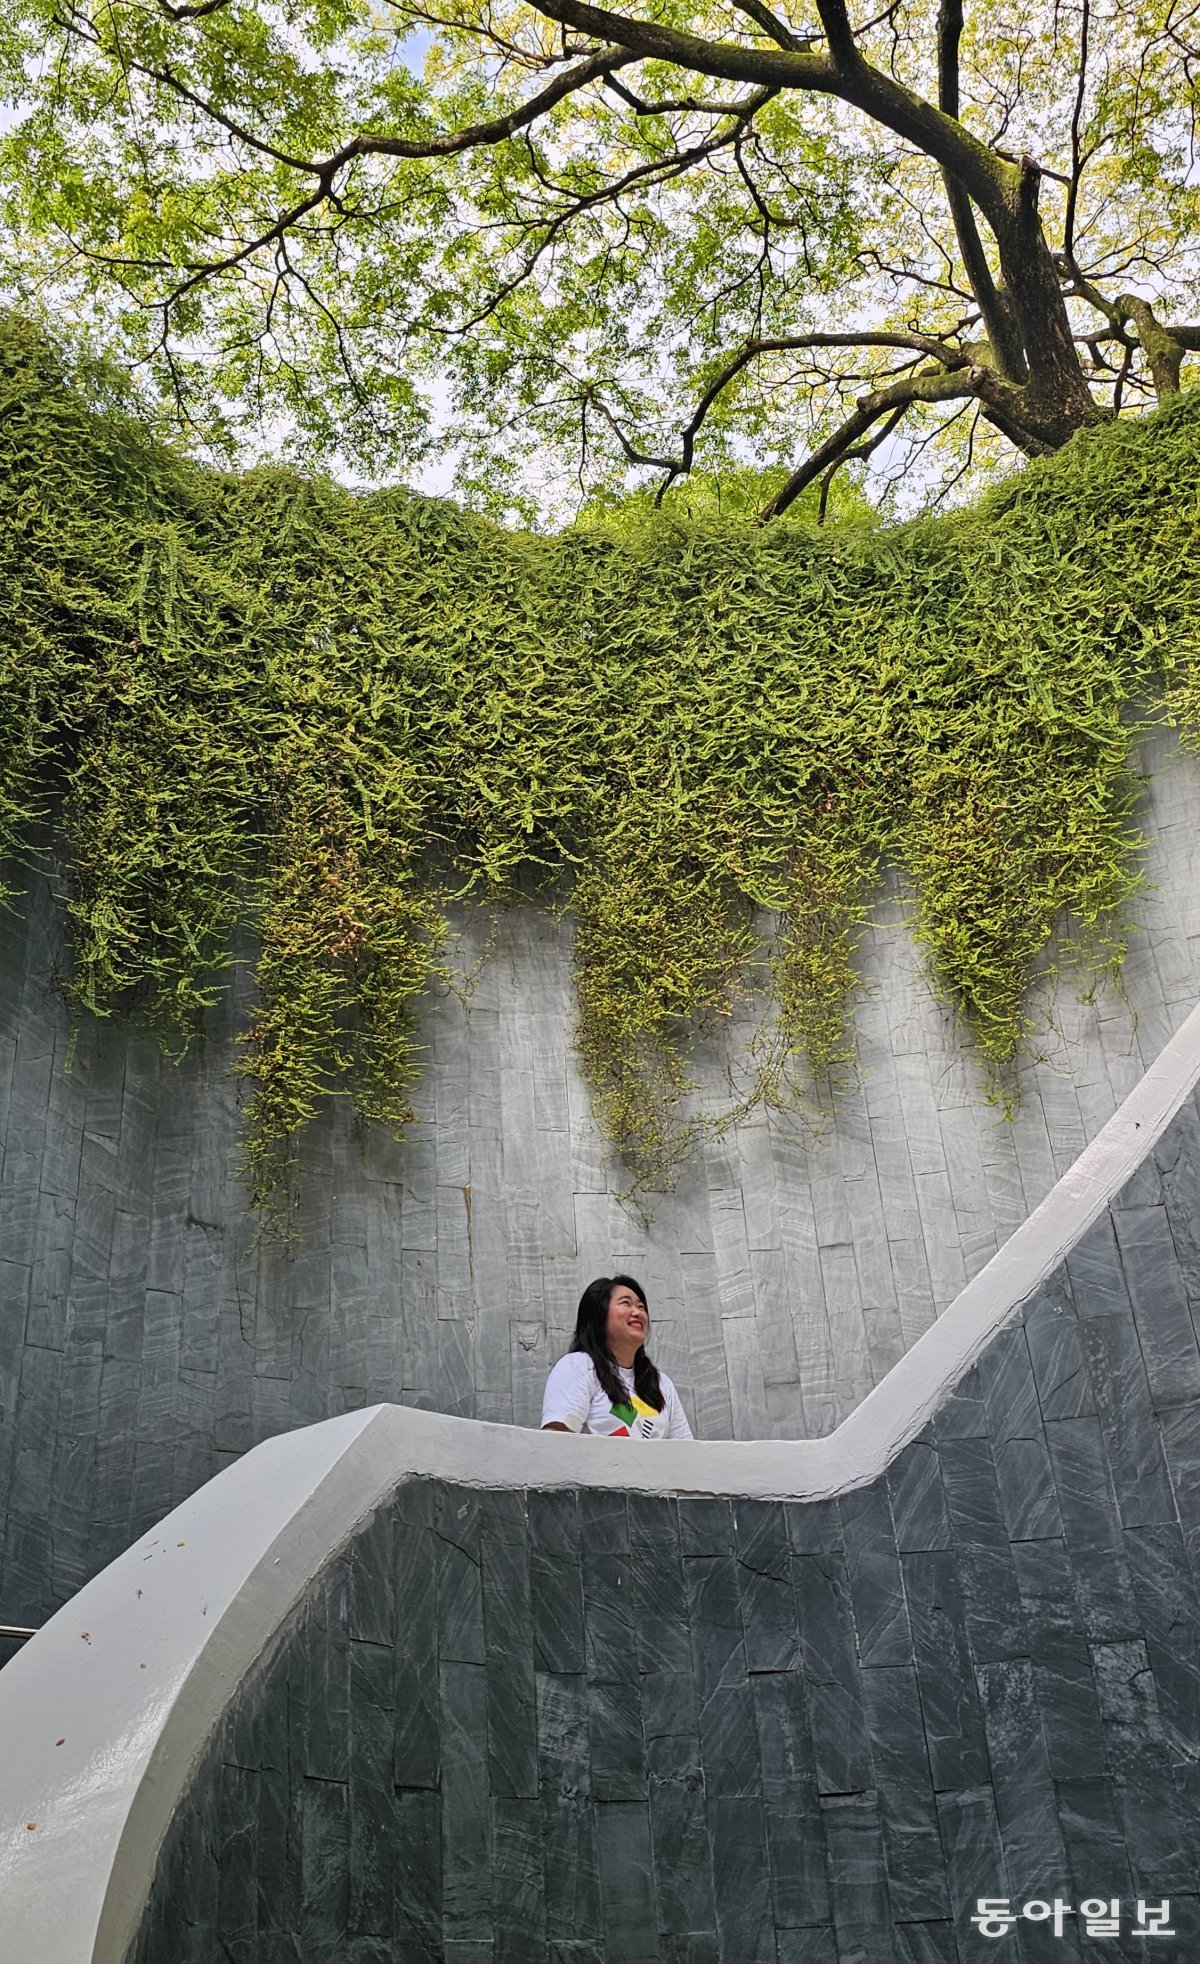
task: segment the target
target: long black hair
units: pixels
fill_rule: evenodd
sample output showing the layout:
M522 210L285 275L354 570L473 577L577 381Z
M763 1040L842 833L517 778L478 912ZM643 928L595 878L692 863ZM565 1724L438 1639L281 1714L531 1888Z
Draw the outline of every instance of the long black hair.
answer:
M580 1300L571 1351L585 1353L592 1361L602 1390L614 1406L626 1403L629 1397L608 1347L606 1330L608 1306L613 1290L625 1286L638 1297L650 1320L646 1295L640 1284L628 1274L594 1279L585 1289ZM658 1372L643 1346L638 1349L633 1363L634 1387L637 1397L657 1411L662 1411L665 1403Z

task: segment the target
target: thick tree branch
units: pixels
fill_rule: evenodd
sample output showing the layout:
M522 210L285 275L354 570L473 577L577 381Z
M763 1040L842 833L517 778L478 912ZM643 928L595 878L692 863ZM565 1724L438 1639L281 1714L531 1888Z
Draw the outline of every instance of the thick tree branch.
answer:
M631 17L583 0L531 0L543 16L647 58L665 61L692 71L724 79L829 94L847 102L946 166L966 187L993 224L1003 224L1016 188L1018 171L958 123L911 90L865 61L857 51L844 8L835 0L823 0L819 11L830 50L829 55L712 41L662 23Z
M981 371L973 368L955 372L927 371L861 397L852 415L806 459L759 515L763 524L782 514L802 492L833 464L841 462L877 422L918 402L934 403L978 396Z
M1127 293L1118 296L1115 305L1120 314L1134 322L1140 344L1149 364L1156 395L1159 401L1180 393L1180 373L1183 357L1189 348L1200 347L1200 334L1195 329L1168 326L1159 321L1150 304L1139 296Z
M996 287L967 190L955 174L943 166L942 177L963 265L981 313L999 371L1014 382L1026 379L1027 367L1020 337L1005 298ZM962 0L941 0L937 24L939 105L943 112L957 120L960 108L959 51L964 22Z
M829 465L822 478L817 517L817 525L823 525L826 519L829 494L836 474L844 467L854 461L865 461L894 431L905 416L910 405L901 402L882 426L875 431L863 442L842 454Z
M845 333L818 331L802 335L749 338L705 389L690 420L681 433L679 453L669 457L641 452L632 444L598 393L589 390L586 401L596 408L615 433L626 459L634 465L662 470L665 475L654 500L659 505L672 484L693 469L696 440L708 414L722 393L750 363L765 354L826 348L889 347L936 359L948 373L969 366L970 355L932 336L882 330L867 330Z
M948 371L966 366L970 358L950 345L928 335L866 330L855 333L815 332L804 335L753 338L748 340L703 393L690 422L683 432L680 458L672 475L685 475L692 467L695 439L710 409L723 391L751 361L763 354L821 348L885 347L904 349L936 358Z
M734 0L735 5L780 47L791 50L808 46L798 40L761 0Z
M845 0L815 0L817 11L832 58L840 69L852 70L862 62L856 43Z

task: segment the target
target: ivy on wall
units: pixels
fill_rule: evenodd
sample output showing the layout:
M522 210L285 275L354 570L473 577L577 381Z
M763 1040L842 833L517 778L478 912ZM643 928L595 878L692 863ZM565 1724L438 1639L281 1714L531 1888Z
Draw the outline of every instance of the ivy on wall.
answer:
M1020 1046L1029 969L1064 916L1119 958L1122 909L1132 890L1132 705L1162 695L1200 732L1200 391L1147 418L1082 435L961 514L884 531L665 516L622 529L618 518L546 538L507 532L442 503L395 491L364 495L274 467L224 476L158 446L23 323L0 321L0 855L12 866L48 821L61 828L70 864L74 1003L98 1015L137 1011L173 1046L186 1046L215 997L239 923L260 941L257 1010L240 1067L251 1086L246 1157L255 1197L278 1206L296 1132L339 1090L367 1116L398 1127L409 1117L414 999L438 968L448 895L502 898L534 877L567 889L576 924L580 1054L602 1124L646 1181L660 1180L687 1142L688 1037L698 1018L721 1016L766 968L771 999L757 1056L757 1094L778 1096L796 1057L823 1076L841 1059L855 939L884 859L906 867L918 891L917 930L995 1074ZM755 921L765 907L780 925L765 951Z

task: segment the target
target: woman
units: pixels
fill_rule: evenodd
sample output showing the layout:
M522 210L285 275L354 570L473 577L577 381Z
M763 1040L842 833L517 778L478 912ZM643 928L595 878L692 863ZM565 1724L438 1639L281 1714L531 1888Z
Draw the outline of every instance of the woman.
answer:
M632 1276L600 1277L589 1284L581 1298L571 1351L551 1369L543 1402L542 1429L622 1437L691 1439L692 1434L671 1379L657 1370L643 1348L650 1327L646 1295Z

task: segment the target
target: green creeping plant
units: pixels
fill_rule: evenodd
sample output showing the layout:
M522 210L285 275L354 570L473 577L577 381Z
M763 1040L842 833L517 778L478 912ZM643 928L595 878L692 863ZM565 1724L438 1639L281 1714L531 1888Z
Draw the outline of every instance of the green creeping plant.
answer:
M1163 703L1200 745L1200 391L1150 416L1086 434L954 516L886 530L646 513L536 538L397 490L368 496L275 466L226 475L171 452L129 418L93 403L68 363L26 324L0 323L0 854L11 871L53 824L69 864L73 1002L95 1014L137 1013L179 1051L217 997L239 932L258 940L257 1004L238 1067L248 1084L245 1161L255 1200L285 1225L296 1134L332 1097L349 1094L363 1116L398 1129L410 1115L414 1001L443 965L443 911L452 894L499 900L536 885L575 915L579 1053L601 1124L642 1186L661 1185L688 1146L753 1103L836 1080L849 1063L855 944L884 864L899 865L914 888L916 928L942 985L967 1014L996 1089L1024 1036L1027 978L1065 921L1093 961L1119 961L1132 871L1137 714ZM721 1027L741 1000L759 1009L739 1099L721 1117L696 1117L689 1049L698 1028Z

